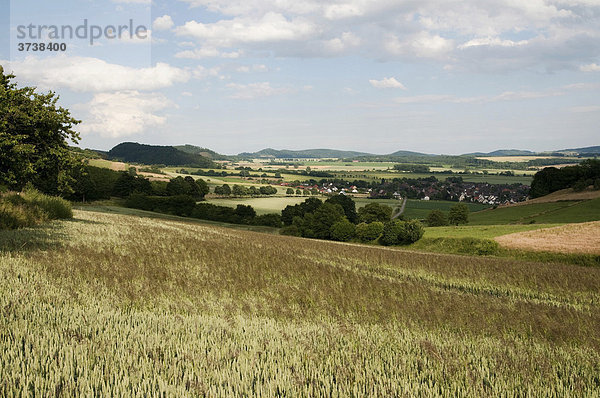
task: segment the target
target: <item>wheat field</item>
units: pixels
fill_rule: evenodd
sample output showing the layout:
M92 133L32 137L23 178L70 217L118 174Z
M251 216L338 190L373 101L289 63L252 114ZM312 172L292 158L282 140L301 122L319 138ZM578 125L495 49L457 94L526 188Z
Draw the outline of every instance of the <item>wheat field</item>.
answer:
M0 232L0 396L195 396L218 397L243 396L332 397L449 396L600 396L600 269L557 264L528 263L515 260L431 254L262 234L191 223L78 210L73 221L58 221L43 227Z

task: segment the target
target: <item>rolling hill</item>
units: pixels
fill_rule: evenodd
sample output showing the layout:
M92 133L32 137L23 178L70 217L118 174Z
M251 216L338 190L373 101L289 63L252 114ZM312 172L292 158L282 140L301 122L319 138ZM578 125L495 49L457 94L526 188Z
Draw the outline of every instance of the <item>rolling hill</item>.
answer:
M118 145L111 149L107 155L108 159L121 161L131 163L139 163L149 165L163 164L169 166L184 166L211 167L215 166L211 159L201 155L189 153L179 150L171 146L155 146L129 142L125 142Z
M296 150L278 150L271 148L267 148L256 152L249 153L247 152L241 153L237 156L245 158L259 158L264 157L288 159L303 158L309 159L314 158L344 158L362 156L370 156L370 154L361 152L336 150L330 149L318 149Z
M175 146L173 147L183 152L196 155L200 155L213 160L227 160L231 157L224 155L220 154L214 151L209 149L188 144L184 145Z

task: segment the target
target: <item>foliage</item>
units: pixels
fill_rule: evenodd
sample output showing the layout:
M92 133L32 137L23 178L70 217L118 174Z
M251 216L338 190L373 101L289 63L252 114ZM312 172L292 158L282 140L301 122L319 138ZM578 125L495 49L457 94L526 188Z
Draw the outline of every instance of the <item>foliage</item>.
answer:
M428 215L425 221L428 226L431 227L436 227L445 226L449 225L449 221L448 218L445 213L440 210L434 209Z
M286 195L294 195L295 192L293 188L287 188L286 193Z
M358 218L360 222L367 223L372 223L376 221L385 222L389 221L392 215L392 208L389 206L374 202L376 203L370 203L365 206L358 209Z
M51 194L71 194L73 181L70 173L79 166L69 148L69 142L77 142L80 136L72 128L80 122L72 117L68 110L57 105L59 97L53 92L42 94L36 93L33 87L18 88L16 84L12 83L13 75L5 75L2 66L0 66L0 183L14 190L21 190L27 183L31 183L41 191Z
M331 239L338 241L347 242L353 239L355 235L356 230L356 226L345 218L332 225L330 233L331 233Z
M500 252L500 246L496 241L489 239L481 239L473 237L463 237L459 238L449 237L440 237L438 238L423 238L412 247L424 250L438 252L457 254L478 255L498 255Z
M536 173L531 184L530 197L535 198L540 197L559 190L572 187L582 189L590 185L594 185L594 181L600 177L600 159L588 159L575 166L569 166L561 168L549 167L543 169Z
M348 220L352 223L357 223L358 219L358 215L356 209L356 205L353 199L349 196L343 194L339 194L331 197L327 199L325 203L336 204L340 205L343 209L345 215Z
M450 208L448 219L449 224L454 225L467 224L469 221L469 209L467 205L463 203L458 203Z
M136 143L126 142L118 145L111 149L108 153L108 158L125 162L145 164L147 165L162 164L169 166L182 166L210 168L215 166L211 159L198 154L184 152L171 146L157 146L147 145Z
M291 225L293 221L294 217L298 217L302 218L305 214L314 212L317 208L321 206L323 202L317 198L308 198L302 203L295 205L289 205L284 208L281 213L282 218L282 222L286 225Z
M377 240L381 235L383 231L384 227L384 223L377 221L369 223L361 223L356 226L356 236L360 241L365 243Z
M152 195L152 185L148 179L140 176L135 176L130 173L126 172L119 172L119 176L114 183L112 191L112 195L123 198L125 198L134 193L139 193L148 195Z
M183 177L179 176L170 180L166 187L166 191L169 196L187 195L195 199L203 199L204 197L209 191L208 185L201 179L195 180L189 176Z
M403 221L399 220L391 220L384 224L382 235L380 239L381 243L387 246L396 245L404 245L413 243L421 239L424 233L424 228L420 222L416 220Z

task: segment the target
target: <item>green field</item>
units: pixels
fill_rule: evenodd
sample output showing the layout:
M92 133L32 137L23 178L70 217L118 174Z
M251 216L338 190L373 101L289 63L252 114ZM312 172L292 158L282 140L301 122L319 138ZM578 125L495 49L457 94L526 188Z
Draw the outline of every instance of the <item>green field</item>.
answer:
M222 206L235 207L239 204L252 206L256 210L257 214L280 213L287 205L295 205L302 202L308 198L306 197L289 197L277 196L275 197L247 198L215 199L210 199L206 202L213 204Z
M526 225L475 225L457 226L435 227L429 227L425 229L424 238L463 238L468 237L480 239L490 239L495 237L513 233L528 231L557 226L562 224L530 224Z
M451 207L455 206L459 202L445 201L439 201L431 200L429 201L409 199L405 208L403 215L407 218L412 219L425 219L431 210L437 209L445 212L449 211ZM462 202L469 208L470 212L476 212L490 207L490 206L478 203Z
M515 206L501 207L491 210L487 210L471 214L469 218L471 224L487 225L492 224L560 223L569 223L593 221L600 220L600 198L598 199L583 201L567 201L527 204Z
M56 396L288 396L301 397L324 396L598 396L600 392L600 306L599 269L505 259L431 254L262 234L185 222L76 210L74 220L55 222L39 228L0 232L0 396L33 396L33 392Z

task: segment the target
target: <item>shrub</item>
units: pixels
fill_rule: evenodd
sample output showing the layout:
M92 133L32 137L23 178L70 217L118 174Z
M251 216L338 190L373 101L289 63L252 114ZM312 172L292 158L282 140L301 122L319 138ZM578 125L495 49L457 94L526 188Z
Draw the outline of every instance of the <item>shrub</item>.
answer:
M299 229L296 225L291 225L284 227L280 232L281 235L296 236L301 236L301 233Z
M370 242L378 239L382 233L385 225L381 222L373 222L368 224L366 223L361 223L356 226L356 235L358 239L362 242Z
M68 219L73 218L73 214L71 204L67 201L59 197L45 195L35 190L26 190L23 195L26 201L32 205L36 206L46 213L49 219Z
M336 222L331 228L330 234L332 239L338 241L346 242L351 240L355 235L355 225L350 222L345 218L340 221Z
M28 205L28 203L16 204L11 201L2 201L0 204L0 229L15 229L33 226L47 220L47 214L43 212L40 208Z
M435 209L437 210L432 210L427 216L426 220L426 224L430 227L446 226L449 224L447 216L440 210Z
M252 222L253 225L259 225L273 227L280 228L282 223L280 214L276 214L272 213L274 214L269 214L259 215L254 218Z
M424 233L424 229L421 223L415 220L406 221L392 220L385 224L380 241L385 245L397 245L414 243L420 239Z

